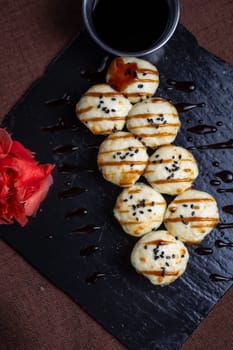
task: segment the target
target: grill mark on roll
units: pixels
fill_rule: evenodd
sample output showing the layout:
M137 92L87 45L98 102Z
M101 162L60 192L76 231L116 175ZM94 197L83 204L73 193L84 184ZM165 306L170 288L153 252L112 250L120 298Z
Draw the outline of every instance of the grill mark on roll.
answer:
M153 137L159 137L172 136L176 136L176 133L166 132L164 132L162 133L145 134L139 134L136 136L144 138Z
M186 217L180 218L182 217L167 218L163 221L166 223L169 222L183 222L181 221L190 222L199 222L197 221L204 222L218 222L218 220L217 218L201 217L196 217L190 216L192 217Z
M192 182L194 180L191 178L173 178L169 179L164 179L151 181L151 183L155 184L159 184L174 183Z
M164 128L169 127L179 127L180 125L180 123L172 123L162 124L158 123L157 125L156 123L154 124L142 125L130 126L130 130L135 129L139 129L139 128L143 129L148 128L154 129L155 127L156 126Z
M114 131L111 129L104 129L98 130L98 131L93 128L92 131L92 133L96 135L110 134Z
M146 68L148 69L144 68L138 68L138 66L136 72L139 73L144 73L156 75L158 76L159 75L158 71L156 71L152 69Z
M136 83L134 82L140 83L138 82L145 83L153 83L157 82L156 83L160 81L157 79L158 80L152 79L137 78L133 80L131 84Z
M85 108L79 108L81 109L77 108L76 109L76 113L80 115L89 111L94 108L92 107L94 106L89 106Z
M159 115L163 113L144 113L142 114L129 115L128 114L127 119L145 119L149 117L154 117L161 116ZM169 117L173 117L178 118L178 115L175 113L166 113L162 114L166 117L168 116Z
M185 202L189 203L200 202L205 202L209 201L214 202L214 199L210 198L194 198L192 199L182 199L176 200L176 199L172 202L175 203L187 203Z
M191 172L191 169L190 168L186 168L182 170L185 172Z
M210 227L214 227L216 223L211 224L199 225L191 225L191 228L203 228Z
M80 120L83 122L91 122L108 121L119 121L124 120L127 118L123 116L109 116L109 115L105 117L99 117L83 118Z
M135 174L140 174L140 175L142 174L142 170L133 170L133 172L130 168L130 174L134 175ZM110 176L115 177L116 173L115 172L113 173L107 173L107 176ZM129 171L124 171L126 172L121 172L121 175L128 175L129 173Z
M149 161L149 165L154 164L161 164L160 161L160 159L156 160L154 160L150 161L152 160ZM174 159L163 159L163 160L162 164L169 163L175 162L174 161ZM188 162L192 160L188 159L183 159L181 160L180 160L178 165L183 162Z
M100 91L102 92L87 92L83 95L85 96L96 97L101 97L99 96L106 97L122 97L124 96L120 93L116 92L104 92Z
M124 160L117 162L118 161L113 161L99 162L99 166L101 167L106 166L111 166L128 165L132 165L130 164L137 165L146 165L147 163L147 161L135 161L131 160L127 161L128 160ZM131 174L131 171L130 172Z
M166 245L172 244L176 243L172 241L158 240L152 240L154 241L144 242L144 245Z
M179 271L173 271L175 272L170 271L158 270L160 271L150 270L144 270L140 271L137 272L148 275L158 276L162 277L169 276L177 276L179 275Z
M115 153L121 151L121 152L126 151L130 150L129 149L129 147L125 147L127 148L115 149L110 150L106 151L102 151L98 153L102 155L103 154ZM139 146L137 147L131 146L131 150L133 151L137 149L145 149L145 147L143 146Z
M109 136L108 140L113 140L124 139L131 138L133 140L135 139L133 135L129 134L119 135L115 135L113 134Z
M152 98L151 101L152 103L163 102L170 103L168 101L162 98L156 97L157 98Z
M120 221L118 222L122 225L135 225L144 224L144 221ZM151 220L151 222L159 222L162 220L158 219L153 219L155 220Z

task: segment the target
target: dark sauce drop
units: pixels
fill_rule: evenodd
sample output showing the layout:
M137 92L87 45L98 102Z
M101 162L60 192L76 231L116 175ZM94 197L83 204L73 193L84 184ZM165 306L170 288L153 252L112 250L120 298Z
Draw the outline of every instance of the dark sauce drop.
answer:
M217 189L217 192L220 193L233 193L233 188L229 188L223 189L219 188L221 189Z
M137 52L151 47L162 35L167 25L169 17L169 9L168 2L164 0L144 0L142 6L132 1L118 0L116 3L108 0L100 0L94 2L94 6L92 18L94 27L100 38L109 46L119 50ZM146 8L146 14L141 12Z
M70 94L67 92L65 93L60 97L56 98L55 98L45 101L45 104L51 106L68 105L73 105L72 99Z
M209 255L213 253L213 249L208 247L199 247L195 249L195 252L199 255Z
M95 231L100 229L101 227L95 225L87 224L89 225L85 225L75 229L71 231L71 234L83 234Z
M90 274L86 277L86 279L85 280L87 284L94 284L97 280L106 276L106 274L98 272L94 272Z
M196 85L195 82L191 81L179 81L171 79L168 79L167 82L168 85L171 85L167 88L170 90L174 89L186 92L191 92L195 90L196 89Z
M194 147L195 146L188 148L192 150L197 149L208 149L206 150L211 149L232 149L233 147L233 139L230 139L229 141L213 144L205 145Z
M77 209L66 213L65 216L66 219L70 219L75 217L87 215L88 212L87 209L83 208L79 208Z
M193 139L190 135L188 138L187 136L187 141L190 142L194 141L193 140Z
M212 274L209 276L210 280L211 280L215 282L233 281L231 280L233 280L233 277L221 276L223 275L216 274Z
M217 224L217 228L220 229L226 229L233 228L233 222L231 223L221 223Z
M197 125L193 127L187 129L187 131L197 134L206 135L204 134L215 133L217 130L218 129L214 126L204 124L202 125Z
M227 170L223 170L223 171L216 173L215 175L220 178L223 182L228 183L229 183L233 182L233 174L232 172Z
M78 128L78 126L74 125L66 125L63 120L64 119L59 118L57 123L51 125L45 126L41 128L42 131L47 132L53 133L63 131L69 129L73 130L77 130Z
M80 252L80 256L86 257L91 255L100 249L99 248L99 247L95 245L90 245L86 247L81 249Z
M228 206L223 206L222 209L224 212L231 214L233 214L233 205L226 205Z
M221 121L219 121L215 124L218 126L222 126L223 124L223 122Z
M63 200L63 199L75 197L79 195L84 192L85 192L89 191L85 188L84 188L75 187L61 192L58 194L59 199Z
M233 247L233 242L225 242L221 240L217 240L216 239L215 246L219 248L228 247Z
M54 148L53 149L53 153L60 154L72 152L78 150L79 147L77 146L75 146L71 144L67 144L59 146L58 146Z
M203 102L194 104L192 103L186 103L180 102L182 103L177 103L176 102L175 107L179 113L181 113L189 111L195 108L201 107L205 107L205 103Z
M219 167L219 162L217 161L213 161L212 164L214 167Z
M218 180L213 179L213 180L210 181L210 184L213 186L218 186L222 183Z

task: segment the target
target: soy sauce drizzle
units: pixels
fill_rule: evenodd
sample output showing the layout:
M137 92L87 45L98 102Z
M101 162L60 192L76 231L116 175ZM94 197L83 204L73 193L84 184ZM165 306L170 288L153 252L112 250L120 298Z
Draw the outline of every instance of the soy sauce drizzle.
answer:
M213 253L213 249L208 247L199 247L195 249L195 252L199 255L209 255Z
M219 162L217 161L213 161L212 164L214 167L219 167Z
M96 71L83 70L80 72L80 76L84 79L90 82L95 83L101 83L105 80L106 70L108 65L109 65L111 59L113 59L109 56L104 56L99 66Z
M64 199L75 197L79 195L84 192L85 192L89 191L85 188L74 187L74 188L69 189L59 193L58 195L59 199L63 200Z
M229 247L233 247L233 242L225 242L221 240L216 240L215 245L217 248Z
M58 172L63 173L75 173L81 170L82 169L78 166L74 164L64 164L57 166L57 168Z
M50 125L42 127L41 130L45 132L49 132L54 133L52 132L57 132L70 129L73 130L77 130L78 128L78 126L74 125L65 125L64 120L61 118L59 118L57 123Z
M75 217L87 215L88 212L87 209L83 208L80 208L76 209L72 211L66 213L65 216L66 219L70 219Z
M86 247L81 249L80 252L80 256L86 257L91 255L95 253L95 252L99 250L99 247L95 245L90 245Z
M79 149L79 147L71 144L66 144L64 145L58 146L54 148L53 149L53 153L60 154L66 153L73 152Z
M168 88L168 90L172 90L174 89L186 92L191 92L195 90L196 89L196 85L195 82L191 81L179 81L171 79L168 79L167 82L168 85L171 85Z
M87 284L94 284L97 280L106 276L106 275L107 274L98 272L94 272L90 274L86 277L86 279L85 280Z
M231 223L221 223L217 224L217 228L220 229L226 229L233 228L233 222Z
M217 128L215 126L203 124L201 125L197 125L187 129L187 131L197 134L203 135L211 133L215 133L217 130Z
M232 149L233 147L233 139L230 139L229 141L213 144L199 146L195 147L196 146L189 147L190 150L201 149Z
M232 172L227 170L223 170L223 171L216 173L215 175L220 178L223 182L228 183L233 182L233 174Z
M67 92L65 92L61 97L55 98L45 101L45 104L51 106L68 105L74 105L74 104L71 99L72 99L71 95Z
M194 104L192 103L188 103L180 102L182 103L177 103L176 102L175 107L179 113L181 113L189 111L195 108L201 107L205 107L205 103L203 102Z
M87 225L85 225L75 229L70 232L70 234L83 234L95 231L100 229L101 227L95 225L89 224Z
M217 192L220 193L233 193L233 188L229 188L223 189L219 188L221 189L217 189Z
M212 186L218 186L222 183L218 180L211 180L210 183Z
M214 282L220 282L227 281L231 281L233 280L233 276L227 277L228 276L224 276L217 274L212 274L209 276L210 280L212 280Z
M233 205L229 205L227 206L223 206L222 209L224 212L231 214L233 214Z

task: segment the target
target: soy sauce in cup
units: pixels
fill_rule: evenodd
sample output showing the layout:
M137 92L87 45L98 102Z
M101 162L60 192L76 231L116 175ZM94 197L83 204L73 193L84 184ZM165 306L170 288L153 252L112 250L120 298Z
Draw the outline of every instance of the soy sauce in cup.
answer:
M83 0L83 15L87 30L96 42L107 51L119 56L125 55L142 56L157 50L167 42L174 32L179 19L179 0L88 0Z

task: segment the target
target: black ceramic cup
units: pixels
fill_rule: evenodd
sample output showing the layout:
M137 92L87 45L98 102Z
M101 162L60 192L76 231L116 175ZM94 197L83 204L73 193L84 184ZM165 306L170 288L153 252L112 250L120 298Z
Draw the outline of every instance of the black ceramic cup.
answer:
M142 0L138 1L132 0L110 0L106 1L102 0L83 0L82 5L83 18L87 30L96 43L106 51L117 56L144 56L159 51L167 42L173 34L178 24L180 13L180 9L179 0ZM123 27L125 18L129 18L129 28L131 32L131 36L132 40L128 40L129 46L124 41L127 36L127 26L123 33L118 29ZM146 31L141 37L141 31L139 26ZM115 31L111 41L111 30ZM154 7L149 9L146 3ZM99 17L95 20L96 12ZM119 37L116 36L119 30ZM160 23L160 27L158 29L158 23ZM101 30L98 28L100 23ZM164 10L164 4L167 8ZM135 37L133 35L135 29ZM118 39L118 44L115 43ZM153 33L155 34L153 38Z

